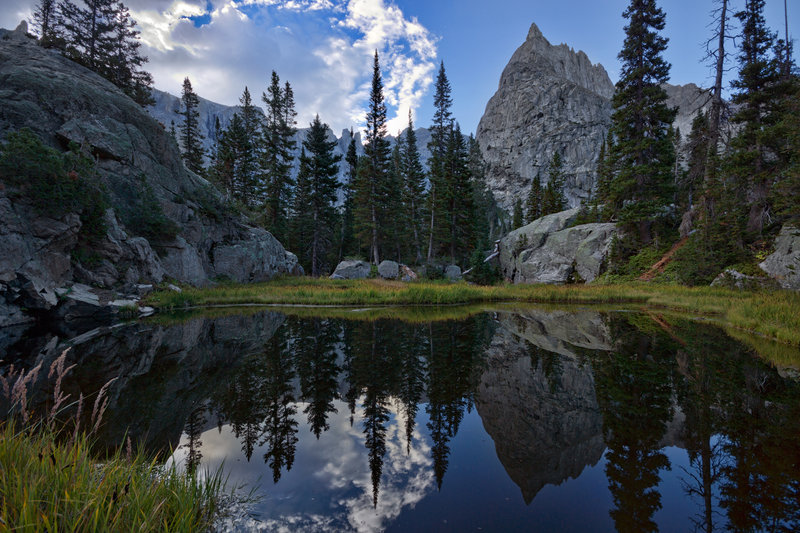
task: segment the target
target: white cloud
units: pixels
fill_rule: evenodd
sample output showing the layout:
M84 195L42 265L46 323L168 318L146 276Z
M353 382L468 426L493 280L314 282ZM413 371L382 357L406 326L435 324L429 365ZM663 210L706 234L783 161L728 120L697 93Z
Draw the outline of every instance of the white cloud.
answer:
M153 75L157 88L179 95L183 78L189 76L195 90L201 97L234 106L246 85L260 104L260 95L265 90L272 70L291 83L295 93L299 126L306 127L316 113L338 133L345 128L363 126L372 72L372 58L375 50L379 51L384 83L384 94L389 110L388 132L395 134L406 126L408 111L416 109L433 81L437 39L416 18L410 17L390 0L130 0L126 2L139 26L145 54L150 60L146 67ZM0 3L0 25L15 27L19 20L30 17L32 0L5 0ZM190 17L204 22L199 28Z
M415 110L432 83L436 52L436 39L416 18L408 18L398 6L384 0L226 0L131 0L129 4L141 30L145 53L151 58L148 66L158 88L178 94L184 77L190 77L195 91L204 98L230 105L236 104L245 86L257 97L265 90L271 70L275 70L283 81L289 81L294 89L300 127L305 127L317 113L337 132L352 126L363 126L372 72L372 54L379 51L384 82L384 95L389 108L389 132L394 134L405 127L409 110ZM198 27L189 17L200 18L204 23Z

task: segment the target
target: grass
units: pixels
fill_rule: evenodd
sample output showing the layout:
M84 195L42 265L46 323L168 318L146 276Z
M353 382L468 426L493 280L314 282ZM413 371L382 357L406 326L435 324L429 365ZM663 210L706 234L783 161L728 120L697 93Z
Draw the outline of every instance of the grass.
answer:
M0 376L0 407L5 407L6 419L0 419L0 531L167 531L190 532L208 530L216 516L224 484L219 471L203 476L178 470L175 464L165 467L159 463L158 457L147 456L140 450L134 453L129 438L124 453L121 447L111 455L96 456L91 445L106 408L109 382L97 392L90 423L82 429L81 418L85 398L82 393L77 401L68 404L69 396L61 390L62 380L74 365L65 368L67 349L51 364L47 379L54 379L52 403L44 409L34 410L28 400L30 386L38 381L42 363L29 370L8 367L6 373Z
M170 310L225 305L395 306L475 304L494 302L521 302L543 304L621 304L634 309L666 309L689 314L716 317L729 327L756 333L792 346L800 346L800 295L787 291L740 291L711 287L688 287L676 285L630 282L617 284L567 285L513 285L481 286L464 283L430 282L405 283L379 280L334 280L297 277L277 279L266 283L243 285L227 284L203 289L185 288L182 293L159 291L148 296L146 303L161 310Z
M119 451L99 464L92 454L90 439L84 434L65 442L58 439L57 433L42 426L33 431L20 429L11 421L0 426L0 530L8 527L14 530L41 531L201 531L208 528L215 514L217 497L223 485L219 473L200 480L193 476L177 471L175 465L165 468L141 453L128 457Z

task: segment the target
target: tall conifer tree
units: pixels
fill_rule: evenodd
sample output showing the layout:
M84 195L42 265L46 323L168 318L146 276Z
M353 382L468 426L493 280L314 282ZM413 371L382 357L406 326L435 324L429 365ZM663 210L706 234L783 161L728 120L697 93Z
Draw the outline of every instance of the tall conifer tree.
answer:
M623 47L618 56L622 63L622 70L612 101L613 110L611 129L615 142L610 148L613 177L609 188L608 207L623 225L636 230L640 243L647 244L652 240L652 224L659 211L670 202L674 153L668 129L675 117L675 111L666 105L667 95L661 85L668 80L670 66L661 56L667 46L667 39L656 33L665 27L665 16L654 0L632 0L622 16L630 21L625 27L626 36Z
M386 186L389 169L390 149L387 139L386 116L386 108L383 95L383 84L381 76L378 53L376 49L374 58L372 84L369 107L366 119L366 139L365 154L357 175L356 200L356 224L361 241L368 246L370 260L376 264L380 263L380 224L387 193Z
M187 168L198 174L203 174L203 153L202 142L203 138L199 130L199 99L196 93L194 93L190 80L186 77L183 83L182 95L181 99L183 110L179 112L183 117L180 127L180 139L183 145L183 158Z
M417 264L422 263L422 244L421 240L422 230L422 210L425 192L425 179L424 170L421 163L417 143L417 138L414 128L411 111L409 110L409 119L406 139L404 145L405 150L402 156L405 173L404 192L404 201L413 247L413 257Z
M431 128L431 140L428 146L432 156L428 159L429 171L429 181L430 185L428 197L429 224L427 259L430 263L434 256L436 247L441 239L441 216L447 201L444 197L446 162L446 155L452 129L453 120L451 110L452 102L450 85L442 62L437 75L434 98L435 111ZM446 219L444 223L446 228Z
M778 107L781 100L780 65L770 57L776 36L767 28L763 13L765 0L746 0L744 9L735 14L742 25L738 78L731 83L735 91L732 99L738 108L731 121L741 126L731 144L732 152L727 167L735 178L739 196L749 204L749 211L746 216L746 229L753 236L760 235L770 206L769 201L771 187L777 173L780 161L777 157L777 140L774 136L776 123L780 120Z
M306 259L305 264L313 277L323 274L330 245L332 241L331 229L334 225L336 194L339 186L337 178L340 156L332 154L337 142L328 140L328 125L322 123L317 114L302 145L301 168L302 172L298 175L296 202L294 212L294 217L303 217L302 225L306 234L307 241L302 238L298 239L298 250Z
M263 130L264 144L261 166L263 173L263 187L266 191L265 204L265 214L267 229L280 241L285 240L289 205L293 183L291 172L296 144L294 137L296 130L294 120L295 116L293 92L288 82L281 88L279 76L273 71L267 92L261 95L266 107L266 117Z
M542 212L543 190L542 190L540 174L538 172L536 176L533 180L526 204L527 210L527 216L526 220L529 224L542 216Z

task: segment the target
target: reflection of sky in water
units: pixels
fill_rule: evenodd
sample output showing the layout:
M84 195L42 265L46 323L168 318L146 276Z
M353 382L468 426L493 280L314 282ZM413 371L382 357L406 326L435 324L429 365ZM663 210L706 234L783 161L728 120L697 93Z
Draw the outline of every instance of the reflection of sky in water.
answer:
M407 507L413 507L435 487L429 443L419 434L419 426L415 429L409 450L406 442L404 417L398 406L390 404L391 417L387 425L386 447L377 508L373 507L371 478L362 429L361 408L357 409L352 428L348 406L342 402L334 402L338 412L329 414L330 429L316 439L304 423L303 404L298 402L296 418L300 424L294 465L289 473L284 470L278 484L272 484L271 471L262 460L266 447L256 448L249 464L241 451L241 445L229 426L211 429L202 434L202 469L209 467L213 470L224 462L224 471L232 484L260 487L256 493L263 498L252 507L252 514L260 523L253 523L251 527L273 531L339 531L343 529L362 531L381 531ZM173 458L185 462L187 440L185 434Z
M262 499L251 507L252 520L238 526L248 530L292 532L297 531L512 531L615 531L609 512L613 506L605 471L606 455L595 464L586 466L578 478L543 487L529 506L525 504L518 486L510 479L496 454L494 442L484 429L477 411L466 414L458 433L451 442L450 463L440 492L436 490L424 404L420 408L410 449L407 453L403 414L398 405L390 404L391 417L387 425L386 449L377 508L373 508L371 479L359 408L351 428L347 405L338 401L334 404L338 412L330 415L330 429L316 439L304 423L304 404L298 403L299 438L293 467L273 485L269 468L263 461L264 447L256 448L249 464L241 451L241 445L228 426L211 429L202 434L202 470L209 466L212 470L223 464L231 484L258 487L256 493ZM671 470L662 470L659 486L662 507L653 517L662 531L682 531L691 529L690 519L698 513L700 502L687 497L683 485L692 470L685 450L669 445L662 451L670 458ZM179 461L186 461L186 435L173 457Z

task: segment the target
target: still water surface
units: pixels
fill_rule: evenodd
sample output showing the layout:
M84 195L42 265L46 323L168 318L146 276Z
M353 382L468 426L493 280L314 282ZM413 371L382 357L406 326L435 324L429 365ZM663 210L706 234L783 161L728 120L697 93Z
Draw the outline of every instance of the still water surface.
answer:
M352 313L354 319L292 316L262 310L245 314L152 321L92 330L72 339L69 331L23 332L0 343L6 361L33 355L46 363L71 344L70 358L79 364L67 387L91 392L115 376L102 442L114 448L127 433L151 449L176 449L170 460L200 471L222 465L231 482L254 490L259 499L233 526L245 529L300 531L715 531L800 530L800 382L793 368L769 362L718 328L663 316L586 310L505 309L440 320L438 316L414 316L414 321L368 319L369 313Z

